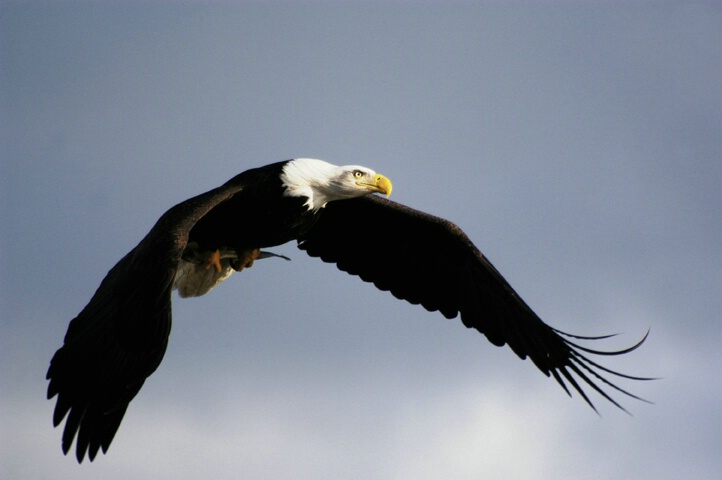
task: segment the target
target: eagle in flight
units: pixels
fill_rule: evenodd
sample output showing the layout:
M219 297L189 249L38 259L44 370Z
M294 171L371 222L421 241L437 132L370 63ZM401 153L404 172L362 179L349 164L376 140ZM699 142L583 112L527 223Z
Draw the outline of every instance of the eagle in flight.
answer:
M576 391L591 407L595 408L582 386L587 386L618 407L625 410L603 387L642 400L606 379L610 375L637 380L649 380L612 371L590 359L589 355L622 355L639 347L647 337L626 349L606 352L579 345L579 341L601 340L611 336L587 337L567 334L544 323L469 239L455 224L372 194L391 195L392 183L384 176L362 166L335 166L320 160L303 158L276 163L245 171L219 187L182 202L165 212L146 236L110 270L85 308L70 322L63 346L53 355L47 374L49 399L57 396L53 419L55 427L65 420L61 449L67 454L75 438L77 462L108 450L129 405L164 356L171 326L171 293L175 288L181 297L201 296L234 273L250 267L255 260L278 255L262 250L296 240L302 250L397 297L451 319L459 315L464 326L478 330L495 346L507 345L522 359L529 358L545 375L553 377L567 392Z

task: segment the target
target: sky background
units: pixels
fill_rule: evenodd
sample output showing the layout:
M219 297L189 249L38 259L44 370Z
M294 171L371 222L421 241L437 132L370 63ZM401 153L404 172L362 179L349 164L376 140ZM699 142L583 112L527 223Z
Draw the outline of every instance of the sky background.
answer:
M722 211L722 8L719 2L676 3L314 2L2 2L0 9L0 477L10 479L244 478L473 479L713 479L722 467ZM165 360L132 403L108 454L81 465L60 451L61 430L52 428L53 402L45 400L47 365L73 317L83 308L108 270L141 239L166 209L251 167L299 156L371 167L395 182L392 199L457 222L539 315L552 326L584 336L620 332L606 347L629 346L651 329L647 343L637 352L604 364L632 374L663 378L652 383L621 383L655 405L621 398L631 417L594 395L600 416L505 347L497 348L459 322L402 302L287 245L273 250L293 260L264 260L199 299L174 299L174 326Z

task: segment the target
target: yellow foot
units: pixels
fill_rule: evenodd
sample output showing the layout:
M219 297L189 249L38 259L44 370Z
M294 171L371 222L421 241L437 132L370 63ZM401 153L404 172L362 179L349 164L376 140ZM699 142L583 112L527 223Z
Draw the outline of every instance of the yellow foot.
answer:
M231 260L231 265L233 269L239 272L246 268L251 268L255 260L259 258L260 254L260 249L256 248L254 249L250 249L242 250L238 251L238 258Z
M205 270L209 270L211 266L214 266L218 274L222 271L222 267L220 261L220 252L217 248L215 251L209 252L204 253L204 259L203 266Z

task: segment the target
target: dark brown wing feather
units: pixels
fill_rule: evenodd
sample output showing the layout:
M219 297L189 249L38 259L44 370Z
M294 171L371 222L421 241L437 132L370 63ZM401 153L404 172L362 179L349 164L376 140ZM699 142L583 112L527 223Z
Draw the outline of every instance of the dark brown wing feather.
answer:
M299 247L310 255L335 264L342 270L373 284L377 287L413 304L420 304L429 311L440 311L446 318L455 318L459 312L465 326L479 330L496 346L508 344L521 359L529 357L545 375L554 377L568 393L567 382L594 408L577 379L581 380L619 408L623 408L600 387L600 383L638 399L601 376L600 372L640 380L648 379L624 375L604 368L582 354L617 355L629 352L641 345L646 337L632 347L621 351L606 352L594 350L576 345L569 339L598 340L608 337L581 337L566 334L545 324L520 297L496 269L457 226L450 222L379 197L369 197L333 202L327 205L315 227L300 241Z
M189 231L200 218L217 205L242 189L245 180L242 173L219 188L185 201L166 212L142 241L111 269L88 304L70 324L63 345L52 358L47 376L50 381L47 394L49 399L58 395L53 421L57 427L67 415L62 441L63 452L67 454L76 435L76 457L80 463L86 455L92 461L100 448L106 452L121 422L129 403L139 391L147 377L155 371L164 355L171 326L171 290L178 262L186 245Z

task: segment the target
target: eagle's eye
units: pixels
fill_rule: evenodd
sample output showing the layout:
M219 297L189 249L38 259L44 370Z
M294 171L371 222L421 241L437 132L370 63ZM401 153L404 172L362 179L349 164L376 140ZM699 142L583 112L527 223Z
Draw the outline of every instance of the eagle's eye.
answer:
M355 170L353 173L353 174L356 179L360 179L364 177L364 173L363 172L359 170Z

